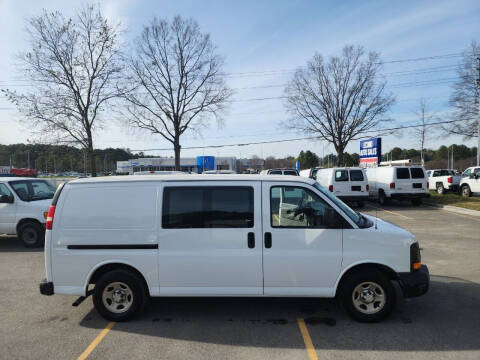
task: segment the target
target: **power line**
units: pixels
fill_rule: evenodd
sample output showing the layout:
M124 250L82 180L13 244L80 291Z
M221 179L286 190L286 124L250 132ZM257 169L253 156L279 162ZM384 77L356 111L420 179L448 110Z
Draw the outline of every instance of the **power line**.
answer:
M198 149L215 148L219 148L239 146L246 146L264 144L279 143L306 140L323 139L319 136L312 136L310 137L306 137L286 139L278 140L264 141L244 143L228 144L214 145L202 146L198 146L182 147L182 150ZM414 128L424 126L433 126L445 124L458 122L462 121L471 120L469 117L464 119L443 121L438 122L415 125L401 126L383 129L366 131L365 133L374 133L381 134L382 132L399 130L403 129ZM131 151L143 152L150 151L168 151L173 149L171 148L155 148L151 149L132 149Z

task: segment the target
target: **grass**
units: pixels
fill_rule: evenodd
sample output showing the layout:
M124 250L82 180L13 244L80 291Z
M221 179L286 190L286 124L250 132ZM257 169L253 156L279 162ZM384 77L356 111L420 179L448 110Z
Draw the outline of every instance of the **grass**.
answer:
M433 191L430 191L430 198L426 199L425 198L425 202L430 203L445 205L455 206L467 209L475 210L480 211L480 197L474 197L474 196L467 198L463 197L457 193L449 192L445 193L444 195L440 195Z

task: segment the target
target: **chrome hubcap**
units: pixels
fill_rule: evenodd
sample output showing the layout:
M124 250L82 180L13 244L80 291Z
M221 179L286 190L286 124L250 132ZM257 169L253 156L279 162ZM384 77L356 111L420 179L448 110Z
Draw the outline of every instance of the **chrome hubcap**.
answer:
M367 314L374 314L382 310L385 304L386 300L386 295L384 290L381 286L374 282L362 282L354 288L352 295L352 300L355 308L362 313Z
M103 291L102 298L103 303L106 308L110 311L114 313L123 313L127 311L131 307L133 300L133 294L129 286L122 282L113 282L106 286Z

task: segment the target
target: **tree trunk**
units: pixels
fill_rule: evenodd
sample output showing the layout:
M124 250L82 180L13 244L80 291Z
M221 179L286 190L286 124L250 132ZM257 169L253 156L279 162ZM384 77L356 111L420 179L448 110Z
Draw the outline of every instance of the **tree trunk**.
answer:
M175 170L177 171L181 171L180 162L180 155L181 147L179 141L179 137L176 137L174 141L174 145L175 163Z
M337 161L336 166L342 166L343 162L343 159L344 147L335 146L335 147L337 154Z
M90 164L91 175L92 177L96 177L97 176L96 169L96 160L92 142L89 142L88 148L87 151L88 157Z

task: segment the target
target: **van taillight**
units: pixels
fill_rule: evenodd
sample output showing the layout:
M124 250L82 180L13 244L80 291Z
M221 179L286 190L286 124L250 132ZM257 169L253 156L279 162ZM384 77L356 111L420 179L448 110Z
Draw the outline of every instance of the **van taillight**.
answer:
M450 177L448 177L447 181L449 181L447 182L451 184L453 181L453 179L450 175Z
M333 192L333 185L329 185L329 188L328 188L330 192Z
M56 206L55 205L51 205L49 209L46 221L46 230L52 230L52 228L54 216Z
M393 182L391 183L390 184L390 189L395 189L395 183Z
M367 184L366 187L366 191L369 191L369 184Z

